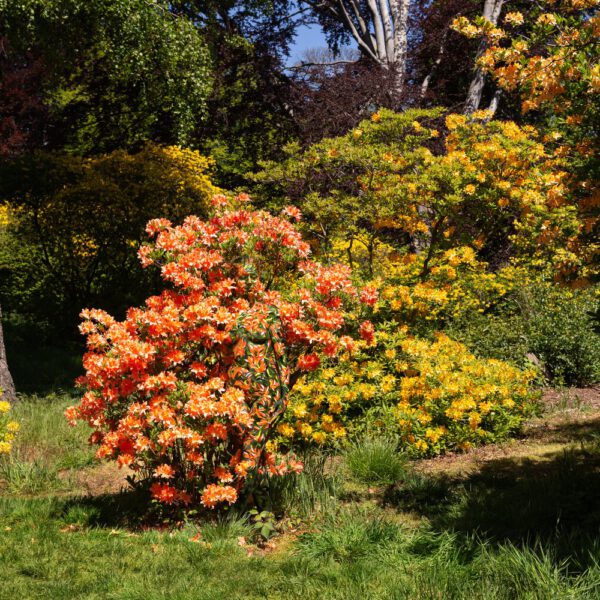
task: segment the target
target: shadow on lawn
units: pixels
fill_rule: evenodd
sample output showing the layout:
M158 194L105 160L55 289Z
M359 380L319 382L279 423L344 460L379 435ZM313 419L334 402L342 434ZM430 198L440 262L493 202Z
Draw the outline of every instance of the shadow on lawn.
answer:
M594 417L584 421L576 420L569 422L562 422L556 425L550 424L536 427L528 431L527 438L531 440L542 440L547 443L558 443L573 444L589 442L598 442L600 434L600 417Z
M467 538L476 536L490 544L512 543L520 547L535 546L546 548L552 552L556 561L566 560L576 569L582 569L589 565L600 552L600 449L597 444L587 444L540 456L535 460L525 458L503 458L486 461L476 473L462 478L413 474L400 486L387 492L385 502L402 510L409 510L427 517L436 531L452 531Z
M88 527L138 529L151 523L155 524L160 522L152 511L148 493L144 490L138 489L127 489L119 492L103 494L95 496L86 496L69 499L62 505L60 517L64 520Z

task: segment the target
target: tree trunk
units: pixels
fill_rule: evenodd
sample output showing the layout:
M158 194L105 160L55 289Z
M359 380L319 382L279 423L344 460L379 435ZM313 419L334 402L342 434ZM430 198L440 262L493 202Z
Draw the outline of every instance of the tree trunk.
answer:
M479 109L485 83L485 74L483 70L476 66L476 70L470 85L465 103L464 110L464 114L470 114ZM485 0L482 17L496 26L505 0ZM483 53L487 46L487 42L482 39L477 52L476 61Z
M9 401L16 401L16 393L13 381L8 366L4 342L2 323L1 318L2 314L0 305L0 397Z
M339 21L356 42L362 53L383 68L393 72L393 95L398 104L403 92L406 69L408 46L408 31L411 0L356 0L327 0L323 3L316 0L307 0L310 5L320 11L324 5L330 16Z
M395 99L399 99L403 91L405 75L406 75L406 65L408 49L408 22L411 0L390 0L391 8L393 19L393 54L390 56L394 71L394 89Z

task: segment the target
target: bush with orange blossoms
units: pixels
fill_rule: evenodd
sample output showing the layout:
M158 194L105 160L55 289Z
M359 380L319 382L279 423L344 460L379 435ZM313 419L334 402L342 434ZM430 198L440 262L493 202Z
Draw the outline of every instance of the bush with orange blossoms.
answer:
M319 368L322 356L331 357L353 349L353 332L372 337L372 326L363 318L377 297L375 289L355 290L347 265L324 266L309 259L310 249L295 226L301 215L297 209L286 209L279 216L245 209L246 195L240 195L232 208L224 196L214 197L215 214L208 222L190 215L179 227L162 218L149 222L147 232L155 240L138 251L143 266L158 265L168 288L159 295L148 298L144 307L130 309L122 323L100 310L83 310L81 332L87 336L88 350L84 358L85 375L78 381L85 391L80 404L66 410L70 421L85 420L94 430L90 442L98 446L97 456L129 467L159 503L180 505L201 504L207 508L231 505L262 476L278 475L303 468L293 457L276 455L267 448L286 407L290 390L301 374ZM360 321L348 320L347 314L359 315Z
M577 238L569 242L566 254L560 262L560 277L572 281L578 287L600 278L600 190L597 183L600 178L600 147L598 133L600 120L600 0L541 0L531 5L525 14L514 11L504 15L502 28L481 19L471 22L463 17L456 19L453 27L467 36L485 38L487 47L478 60L479 66L492 76L502 90L519 98L525 118L533 112L532 121L546 132L545 142L556 146L555 155L565 164L570 175L566 180L572 200L579 209L582 228Z

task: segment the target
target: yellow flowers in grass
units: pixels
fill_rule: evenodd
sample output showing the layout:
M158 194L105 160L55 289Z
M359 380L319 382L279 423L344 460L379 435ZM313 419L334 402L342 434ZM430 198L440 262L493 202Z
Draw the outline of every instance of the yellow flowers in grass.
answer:
M13 442L19 429L19 423L10 419L9 414L11 407L7 401L0 400L0 454L7 454L11 451ZM1 394L2 390L0 390L0 398Z

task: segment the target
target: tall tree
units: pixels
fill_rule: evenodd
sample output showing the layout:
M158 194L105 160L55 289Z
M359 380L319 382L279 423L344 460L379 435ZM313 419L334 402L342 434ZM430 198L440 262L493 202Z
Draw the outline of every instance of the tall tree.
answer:
M409 45L409 31L411 0L306 0L316 13L327 34L331 46L335 49L342 43L353 39L362 53L381 67L394 73L394 88L399 98L407 72L407 60Z
M205 152L212 154L216 158L218 183L231 188L243 184L245 172L255 170L260 160L276 158L282 145L289 141L295 130L290 112L290 93L291 83L284 71L284 62L297 27L305 18L306 10L298 9L292 0L177 0L169 5L174 13L189 20L201 31L211 51L214 67L211 94L208 101L208 118L201 122L195 133L198 145Z
M470 114L479 109L481 102L485 83L486 73L479 65L475 65L474 74L468 90L464 108L465 114ZM485 0L483 5L482 18L488 23L494 26L497 25L505 0ZM482 39L478 48L477 59L484 53L487 47L486 39ZM489 107L492 112L496 112L498 96L495 92Z
M4 397L13 402L16 398L16 392L12 377L9 370L4 341L4 337L2 323L2 310L0 305L0 397Z
M44 69L39 87L49 114L44 124L43 148L64 148L82 154L109 151L118 148L133 148L150 139L164 143L188 144L199 121L206 117L207 98L211 88L211 73L209 52L201 33L188 19L175 17L169 10L168 4L160 0L16 0L0 4L0 36L9 41L7 60L25 69L38 59L43 62Z

